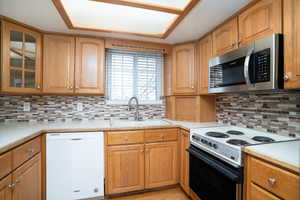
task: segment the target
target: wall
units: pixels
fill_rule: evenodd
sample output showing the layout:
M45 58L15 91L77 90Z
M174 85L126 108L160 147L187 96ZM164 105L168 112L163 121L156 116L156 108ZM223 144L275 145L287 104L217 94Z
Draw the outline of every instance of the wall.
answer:
M217 98L217 120L224 123L229 124L241 126L255 129L279 134L283 135L296 136L294 135L300 136L300 92L296 93L288 92L290 93L284 92L286 93L274 94L245 94L223 95L219 95Z
M87 120L93 120L98 119L98 120L121 119L134 119L134 111L128 111L128 105L106 105L104 97L94 96L0 96L0 122L21 122L54 121ZM140 114L143 119L162 119L165 115L165 105L140 105ZM23 102L31 102L31 112L23 112ZM77 111L77 103L79 102L83 103L84 109L80 112Z

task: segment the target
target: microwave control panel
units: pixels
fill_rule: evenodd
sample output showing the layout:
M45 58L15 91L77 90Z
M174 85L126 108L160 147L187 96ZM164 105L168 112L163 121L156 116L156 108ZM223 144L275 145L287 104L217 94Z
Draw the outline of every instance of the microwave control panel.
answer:
M270 81L270 67L271 69L270 62L270 49L266 49L255 53L255 82L257 83L262 82L266 82Z

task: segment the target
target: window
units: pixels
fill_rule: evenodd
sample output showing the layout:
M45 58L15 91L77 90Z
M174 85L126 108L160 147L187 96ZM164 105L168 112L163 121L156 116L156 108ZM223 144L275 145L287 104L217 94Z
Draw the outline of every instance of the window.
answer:
M162 103L161 99L162 91L162 74L163 58L163 54L159 53L137 52L132 51L116 50L108 49L106 53L107 82L107 93L108 103L115 104L127 104L129 99L134 96L136 96L141 104L158 104Z

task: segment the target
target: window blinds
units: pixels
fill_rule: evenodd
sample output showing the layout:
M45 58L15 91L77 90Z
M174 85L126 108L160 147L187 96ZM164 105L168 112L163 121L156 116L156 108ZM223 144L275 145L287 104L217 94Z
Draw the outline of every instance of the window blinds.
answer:
M162 87L162 74L163 58L163 54L159 53L140 52L120 50L108 49L106 52L107 90L107 94L108 102L113 103L127 103L129 99L133 96L135 96L139 99L140 103L149 104L154 104L161 103Z

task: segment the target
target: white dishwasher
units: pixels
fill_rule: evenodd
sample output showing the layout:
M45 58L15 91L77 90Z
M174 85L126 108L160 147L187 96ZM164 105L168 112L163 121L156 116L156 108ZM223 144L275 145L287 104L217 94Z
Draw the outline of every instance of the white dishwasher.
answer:
M50 133L46 135L46 200L73 200L100 197L104 197L104 139L103 132L79 132L75 133Z

